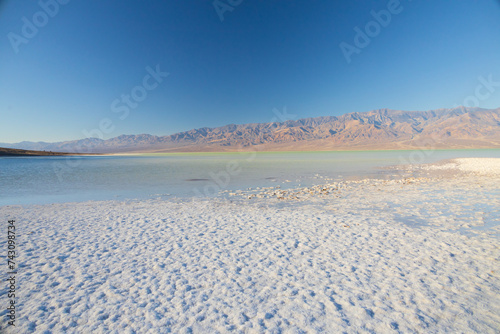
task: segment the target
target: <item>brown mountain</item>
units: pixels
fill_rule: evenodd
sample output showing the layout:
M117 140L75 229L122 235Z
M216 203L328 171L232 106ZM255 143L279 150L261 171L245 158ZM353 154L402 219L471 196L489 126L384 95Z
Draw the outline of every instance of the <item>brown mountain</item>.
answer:
M394 149L417 148L424 146L431 146L435 148L487 148L500 147L500 108L495 110L456 108L419 112L410 112L384 109L361 113L351 113L337 117L333 116L303 119L278 123L267 123L236 125L229 125L217 128L204 128L163 137L166 141L159 147L151 147L150 151L225 151L250 149L263 150L327 150L350 149Z
M32 143L26 142L17 144L29 149L82 152L89 150L93 152L168 152L260 150L264 151L281 150L345 150L368 149L412 149L425 147L434 148L500 148L500 109L460 108L425 111L404 111L383 109L360 113L351 113L340 116L333 116L310 118L281 122L235 125L233 124L215 128L201 128L162 137L149 135L124 135L107 140L93 138L76 141L55 143Z

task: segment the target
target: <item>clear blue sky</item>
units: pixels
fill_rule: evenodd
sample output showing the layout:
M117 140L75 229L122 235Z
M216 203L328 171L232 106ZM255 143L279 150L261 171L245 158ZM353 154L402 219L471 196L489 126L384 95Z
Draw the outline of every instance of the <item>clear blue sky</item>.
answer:
M126 134L145 133L163 135L205 126L212 127L234 123L269 122L274 118L273 108L281 110L286 106L288 113L300 118L368 111L380 108L424 110L450 107L463 104L466 98L484 108L500 108L500 84L475 90L481 83L479 76L500 83L500 2L495 0L401 0L397 8L394 1L310 1L229 0L235 5L219 16L212 1L137 1L125 0L93 1L73 0L54 8L55 0L30 1L8 0L0 3L0 142L73 140L85 137L83 130L99 129L100 120L107 119L105 138ZM356 26L364 33L367 23L371 34L368 46L358 39L357 53L351 53L349 64L340 46L342 42L355 47ZM147 66L154 70L158 64L161 71L170 73L157 86L153 78L147 78L146 84L151 90L144 90L143 80L148 73ZM389 24L376 24L371 12L393 10ZM125 117L123 95L133 92L139 100ZM35 32L29 29L35 22L39 26Z

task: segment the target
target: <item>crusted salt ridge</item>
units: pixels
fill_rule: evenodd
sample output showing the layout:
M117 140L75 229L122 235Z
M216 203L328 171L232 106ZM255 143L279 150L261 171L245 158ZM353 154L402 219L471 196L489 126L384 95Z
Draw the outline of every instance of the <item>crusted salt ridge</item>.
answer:
M455 170L467 173L471 173L476 174L494 176L500 176L500 158L461 158L457 159L453 159L446 163L426 165L421 167L422 169L427 170Z

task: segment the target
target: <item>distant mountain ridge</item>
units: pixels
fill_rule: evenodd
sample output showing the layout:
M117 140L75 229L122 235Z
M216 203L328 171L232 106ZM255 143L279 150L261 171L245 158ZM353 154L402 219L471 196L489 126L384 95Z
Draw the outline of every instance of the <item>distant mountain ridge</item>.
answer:
M260 150L264 151L283 150L408 149L431 145L435 148L500 148L500 108L488 109L457 107L458 108L423 111L407 111L384 109L358 113L350 113L339 116L330 116L290 120L283 122L259 123L237 125L233 124L220 127L195 129L166 136L157 136L145 134L135 135L122 135L106 140L95 138L52 143L38 142L22 142L14 144L0 143L0 147L43 151L89 153L150 152L174 152Z

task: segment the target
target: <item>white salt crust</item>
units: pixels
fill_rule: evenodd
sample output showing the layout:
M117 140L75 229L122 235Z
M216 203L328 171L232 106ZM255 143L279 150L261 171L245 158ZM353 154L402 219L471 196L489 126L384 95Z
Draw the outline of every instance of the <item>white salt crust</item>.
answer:
M346 182L334 192L312 196L303 201L281 200L274 198L181 200L112 201L58 204L26 207L8 206L0 207L0 219L16 219L19 257L16 329L6 328L6 283L0 287L0 315L2 332L13 333L312 333L498 333L500 329L500 253L498 245L499 178L480 174L455 178L439 178L386 181L376 180ZM459 169L479 171L486 167L486 162L477 164L469 159L459 159ZM5 257L0 266L1 273L7 272Z

